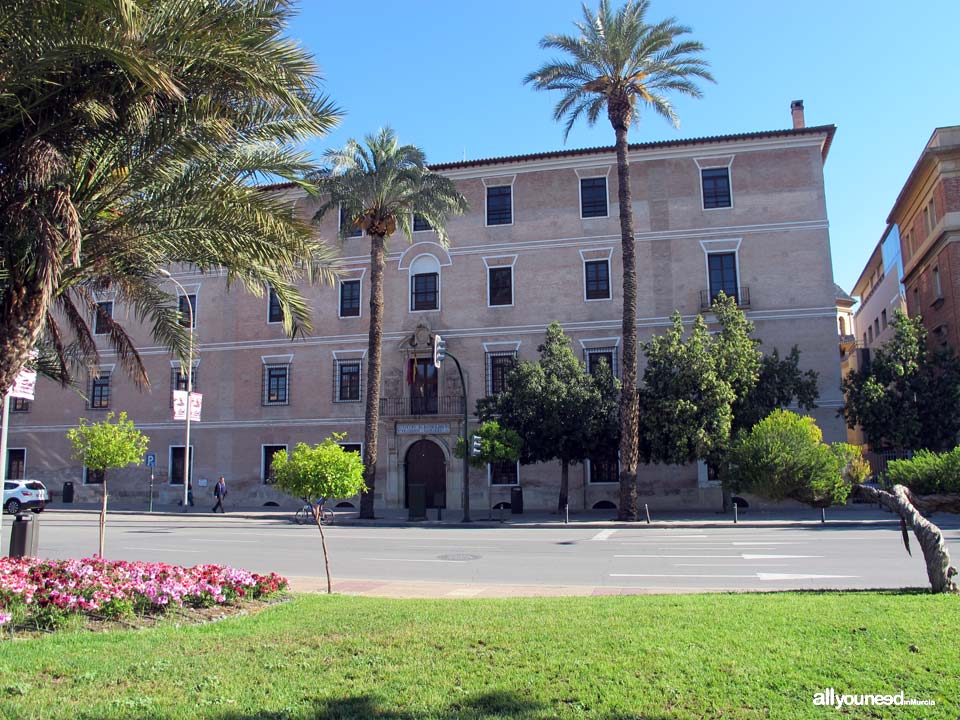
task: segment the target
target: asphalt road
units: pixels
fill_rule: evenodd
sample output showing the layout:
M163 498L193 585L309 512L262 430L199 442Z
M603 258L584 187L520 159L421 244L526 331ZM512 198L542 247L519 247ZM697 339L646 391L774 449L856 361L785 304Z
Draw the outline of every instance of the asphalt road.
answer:
M336 578L404 582L438 582L464 585L623 588L657 591L922 587L928 584L919 548L913 543L914 557L904 551L897 526L825 524L788 527L666 527L656 525L601 529L559 525L548 527L333 526L326 529L333 573ZM112 559L159 561L177 564L216 563L296 577L323 577L321 542L316 526L299 526L282 517L246 518L231 516L110 514L107 527L106 556ZM97 513L49 510L41 516L39 555L53 559L94 555L97 547ZM941 519L952 551L960 556L960 524L948 515ZM5 551L10 517L6 515L3 530Z

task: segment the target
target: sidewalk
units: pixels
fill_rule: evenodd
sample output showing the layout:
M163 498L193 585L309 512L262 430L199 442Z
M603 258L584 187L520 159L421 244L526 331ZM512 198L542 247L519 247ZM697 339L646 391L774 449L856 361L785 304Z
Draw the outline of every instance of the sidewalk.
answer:
M335 526L462 528L550 528L611 529L622 528L641 529L646 527L671 528L689 528L730 527L734 525L734 513L678 511L651 511L651 524L647 524L641 510L641 519L635 522L617 521L609 510L571 513L568 525L561 514L529 511L521 514L494 511L491 519L489 510L473 511L471 523L462 523L462 512L455 509L442 511L442 518L437 520L437 510L428 510L428 520L410 521L405 510L380 510L375 520L359 520L356 511L335 511ZM820 511L813 509L773 509L769 510L742 510L738 512L738 527L788 527L821 525ZM827 524L831 526L853 526L898 525L899 518L870 504L831 508L826 511ZM230 508L226 514L212 514L204 508L193 507L186 515L193 516L292 522L294 511L277 508L250 507ZM148 514L143 507L117 502L108 508L110 515L184 516L180 506L154 506L154 511ZM99 505L92 503L70 504L57 503L49 506L50 510L72 512L99 512Z

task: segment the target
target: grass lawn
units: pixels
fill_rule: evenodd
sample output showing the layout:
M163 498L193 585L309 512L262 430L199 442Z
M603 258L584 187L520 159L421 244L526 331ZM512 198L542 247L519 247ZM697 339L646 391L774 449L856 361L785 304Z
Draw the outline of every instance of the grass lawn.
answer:
M302 596L259 613L202 626L99 633L76 631L34 639L0 642L0 718L210 718L233 720L260 718L382 718L386 720L424 720L428 718L648 718L957 718L960 714L960 601L957 597L884 593L798 593L792 594L653 596L508 600L390 600L341 596ZM841 693L878 693L937 700L936 707L821 708L812 706L813 694L829 686Z

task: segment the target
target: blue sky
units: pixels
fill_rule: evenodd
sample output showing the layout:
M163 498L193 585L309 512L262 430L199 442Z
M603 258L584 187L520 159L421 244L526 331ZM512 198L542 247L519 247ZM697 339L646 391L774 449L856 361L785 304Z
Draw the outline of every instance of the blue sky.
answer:
M747 1L653 0L649 19L658 20L671 15L694 30L691 36L705 44L717 85L707 85L702 100L679 99L675 104L682 121L679 130L648 112L631 132L630 141L639 142L790 127L789 101L804 99L807 125L837 124L838 130L825 170L835 280L849 291L881 235L893 201L935 127L960 123L957 45L960 5L956 0L922 0L912 3L852 0ZM347 112L339 129L309 145L316 154L390 124L404 142L417 143L434 163L613 143L612 129L604 119L592 128L579 124L564 144L562 126L551 119L556 96L523 86L522 78L549 57L537 44L546 33L571 32L581 10L576 0L427 0L344 2L303 0L288 33L312 50L325 78L325 90Z

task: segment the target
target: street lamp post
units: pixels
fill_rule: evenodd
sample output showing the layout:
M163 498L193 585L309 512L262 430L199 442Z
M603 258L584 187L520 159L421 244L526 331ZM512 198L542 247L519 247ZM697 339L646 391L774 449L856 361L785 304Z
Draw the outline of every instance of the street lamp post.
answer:
M188 512L189 502L189 475L191 454L190 449L191 409L192 385L192 371L194 316L193 304L186 290L180 282L176 280L168 270L161 268L159 273L174 283L186 299L188 311L188 324L189 336L186 375L187 381L187 398L186 409L183 481L183 498L182 502L183 512Z

